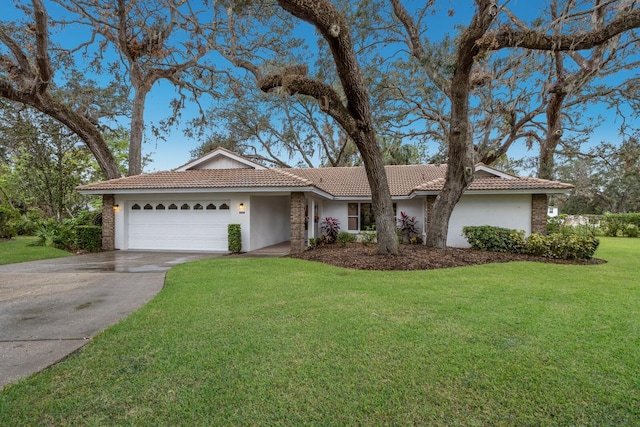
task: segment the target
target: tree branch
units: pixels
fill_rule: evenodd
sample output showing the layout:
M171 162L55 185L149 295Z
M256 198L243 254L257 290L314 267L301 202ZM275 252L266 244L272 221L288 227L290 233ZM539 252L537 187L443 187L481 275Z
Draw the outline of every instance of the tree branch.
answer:
M516 47L535 50L568 51L590 49L604 43L612 38L632 29L640 28L640 9L621 10L610 23L600 29L588 32L569 34L547 34L532 30L518 30L514 28L501 29L496 32L488 33L477 42L480 47L490 50L497 50Z

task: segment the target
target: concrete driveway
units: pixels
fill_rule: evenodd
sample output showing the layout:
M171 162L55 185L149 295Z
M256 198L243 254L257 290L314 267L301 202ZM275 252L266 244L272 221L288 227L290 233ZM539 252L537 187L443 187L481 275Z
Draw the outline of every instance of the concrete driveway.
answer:
M117 322L154 297L163 287L166 271L174 265L199 259L221 256L215 253L183 253L116 251L7 265L0 265L0 387L52 365L87 343L96 333Z

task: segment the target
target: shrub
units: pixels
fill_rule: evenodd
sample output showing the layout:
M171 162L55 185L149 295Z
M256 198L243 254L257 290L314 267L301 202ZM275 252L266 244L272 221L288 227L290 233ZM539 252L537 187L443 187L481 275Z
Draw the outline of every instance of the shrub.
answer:
M338 234L336 239L338 244L341 246L345 246L347 243L351 243L355 241L357 237L353 234L346 231L340 231Z
M409 243L411 239L420 233L420 232L417 226L417 220L415 216L410 216L404 212L400 212L400 218L398 218L398 227L400 230L401 237L402 239L402 243Z
M375 243L377 239L377 234L375 230L375 225L371 226L367 226L365 231L360 232L360 241L365 245L372 244L370 243Z
M340 231L339 221L335 218L331 217L326 217L321 224L321 229L324 234L327 238L328 243L335 243L338 235Z
M83 210L76 215L74 219L76 225L85 225L89 226L93 225L96 226L101 225L102 221L102 211L97 211Z
M525 247L524 230L515 230L492 226L484 226L467 226L463 227L463 233L472 247L476 249L499 252L523 253Z
M96 252L100 250L102 246L102 229L100 226L90 225L82 225L76 227L76 242L77 248L91 252Z
M638 237L639 233L639 228L637 225L633 224L628 224L624 232L626 236L636 238L634 237Z
M322 239L320 238L309 238L308 245L310 250L316 248L321 245L322 241Z
M50 219L40 223L35 233L35 234L38 239L35 243L35 245L51 247L65 250L74 249L76 241L74 228L74 224L72 220L66 220L61 223L56 223L54 220Z
M239 253L242 251L241 224L228 224L228 248L229 252L234 253Z
M627 230L630 225L634 225L638 228L640 228L640 213L623 213L621 214L605 214L602 218L601 223L604 229L605 235L613 237L621 235L628 235Z
M12 224L12 220L14 220L16 216L16 211L7 207L0 206L0 238L12 238L16 236L16 231Z
M561 231L561 230L564 226L564 221L567 215L563 214L555 217L547 217L547 222L546 229L548 234L557 233Z
M593 256L599 244L599 240L593 237L584 235L555 233L547 236L543 236L538 234L533 234L528 237L526 241L526 252L532 255L555 259L591 259Z

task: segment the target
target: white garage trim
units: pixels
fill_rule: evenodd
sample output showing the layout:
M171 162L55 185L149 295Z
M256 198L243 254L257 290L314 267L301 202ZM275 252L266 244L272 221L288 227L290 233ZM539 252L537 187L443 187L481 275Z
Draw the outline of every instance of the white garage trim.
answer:
M204 199L195 201L167 200L130 200L126 205L127 248L141 250L228 251L228 226L230 222L231 200L208 200Z

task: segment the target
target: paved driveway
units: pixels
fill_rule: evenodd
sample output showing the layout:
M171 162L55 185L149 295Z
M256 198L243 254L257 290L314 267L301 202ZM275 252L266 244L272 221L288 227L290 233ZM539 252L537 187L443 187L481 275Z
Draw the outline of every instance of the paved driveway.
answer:
M0 265L0 388L9 383L43 369L60 360L87 343L96 333L117 322L144 304L159 292L163 285L166 271L174 265L198 259L220 256L214 253L179 253L117 251L6 265Z

